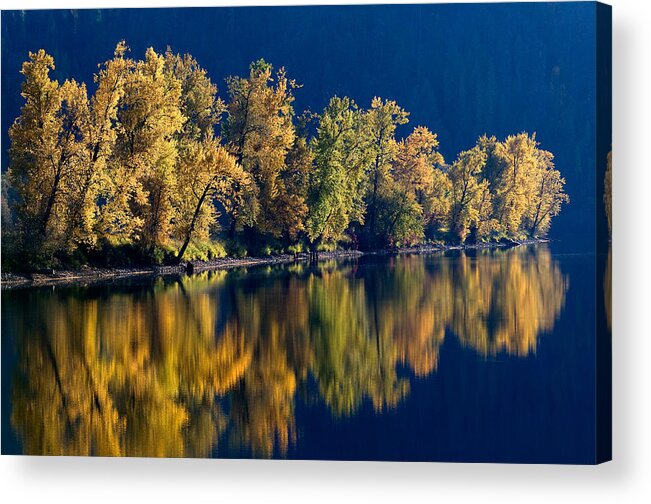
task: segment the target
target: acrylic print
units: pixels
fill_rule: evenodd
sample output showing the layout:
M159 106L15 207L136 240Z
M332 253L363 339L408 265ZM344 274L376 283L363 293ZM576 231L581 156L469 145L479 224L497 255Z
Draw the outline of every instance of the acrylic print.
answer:
M597 3L535 3L2 11L2 454L592 464L610 459L610 8Z

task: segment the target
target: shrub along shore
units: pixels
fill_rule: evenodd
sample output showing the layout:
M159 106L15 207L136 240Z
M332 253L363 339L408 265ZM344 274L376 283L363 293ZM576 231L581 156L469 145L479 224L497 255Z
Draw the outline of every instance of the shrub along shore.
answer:
M263 257L220 258L207 261L191 261L174 265L125 268L115 268L85 267L74 270L44 270L28 273L2 273L1 289L10 289L24 287L34 287L80 285L94 285L123 279L173 277L180 277L208 271L213 271L308 262L318 264L318 261L355 259L367 255L395 255L440 253L457 250L500 249L548 243L546 238L524 240L520 242L508 241L474 244L452 245L437 244L427 245L419 245L397 249L388 249L368 251L350 250L339 250L320 253L316 255L310 253L280 254Z
M473 245L538 239L546 236L553 218L569 200L551 152L541 149L535 134L519 133L501 140L485 134L448 164L440 152L438 136L422 125L404 133L410 114L390 99L373 98L368 108L359 107L352 98L334 96L320 113L294 111L294 94L302 87L281 68L277 70L262 59L251 64L248 75L226 78L226 99L219 98L217 86L192 56L148 49L143 59L131 58L125 42L119 42L110 60L101 64L90 86L69 78L61 83L49 74L55 70L54 59L43 50L30 54L22 67L24 106L10 129L9 168L2 181L2 268L4 272L79 271L85 269L151 271L162 268L177 269L185 262L251 263L251 257L299 257L348 249L363 251Z

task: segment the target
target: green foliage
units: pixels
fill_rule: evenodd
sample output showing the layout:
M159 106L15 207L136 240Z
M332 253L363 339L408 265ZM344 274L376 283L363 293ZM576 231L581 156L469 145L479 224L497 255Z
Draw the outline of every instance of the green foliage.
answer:
M192 261L207 261L224 257L228 255L226 248L220 241L200 241L194 240L187 248L184 257L185 260Z
M302 243L297 243L289 246L287 249L288 252L294 254L298 254L304 252L304 248Z
M228 256L236 257L239 258L249 256L248 251L245 244L240 240L237 239L233 240L228 240L225 248Z
M387 230L388 226L379 222L380 200L386 198L391 189L392 179L391 167L396 158L398 149L395 139L395 132L397 127L408 122L408 113L398 106L396 102L375 97L372 101L370 109L365 114L365 127L364 134L372 156L372 160L367 174L366 205L367 218L365 223L363 237L366 246L375 247L384 245L388 238L385 233L382 233L380 228Z
M342 98L334 97L320 116L316 139L311 143L314 152L315 164L309 179L307 229L308 239L314 247L324 241L336 242L341 239L351 221L363 222L364 205L363 198L364 176L372 161L368 145L364 140L365 127L363 114L352 100L346 97Z

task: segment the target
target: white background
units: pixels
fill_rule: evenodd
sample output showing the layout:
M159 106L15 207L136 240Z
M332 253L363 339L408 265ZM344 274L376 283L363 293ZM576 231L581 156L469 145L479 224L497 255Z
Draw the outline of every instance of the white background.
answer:
M463 464L364 463L265 461L184 460L0 457L0 495L4 502L183 502L226 501L249 502L444 502L562 502L651 502L651 276L649 272L651 204L651 112L650 103L651 19L648 0L613 0L614 83L614 226L613 301L614 319L613 356L614 378L614 461L597 467ZM180 0L90 1L12 1L0 0L2 9L84 7L185 6ZM333 1L265 2L263 1L191 1L187 5L258 5L267 4L350 3Z

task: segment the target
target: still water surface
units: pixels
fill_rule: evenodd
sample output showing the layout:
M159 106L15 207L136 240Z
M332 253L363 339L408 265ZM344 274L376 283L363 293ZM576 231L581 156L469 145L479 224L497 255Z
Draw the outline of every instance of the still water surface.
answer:
M97 286L22 289L2 292L2 453L132 456L479 461L591 463L594 443L594 257L541 246L507 250L403 256L367 256L359 259L211 272L180 279L136 280Z

